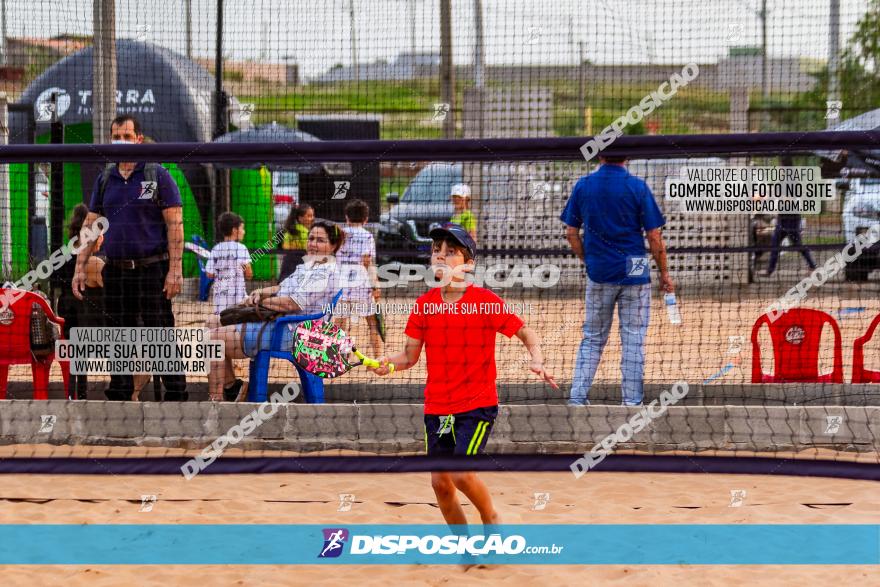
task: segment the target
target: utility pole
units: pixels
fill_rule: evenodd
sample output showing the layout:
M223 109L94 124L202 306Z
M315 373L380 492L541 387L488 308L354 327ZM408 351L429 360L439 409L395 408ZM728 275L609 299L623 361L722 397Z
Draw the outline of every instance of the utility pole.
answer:
M484 97L485 75L485 59L484 36L482 12L482 0L473 0L474 10L475 35L474 54L474 83L477 94L478 104L478 135L481 139L484 135Z
M474 54L474 79L475 87L482 88L485 84L485 72L484 35L482 13L482 4L481 0L473 0L474 8L475 35Z
M444 122L444 136L448 139L455 138L455 85L452 49L451 14L451 0L440 0L440 32L441 56L440 73L441 101L449 106Z
M93 140L95 144L106 143L110 136L110 121L116 116L117 66L115 40L115 0L93 0L93 29L94 33L93 50L93 77L92 114Z
M356 44L355 13L354 4L354 0L349 0L350 16L350 35L351 57L352 65L354 73L355 81L359 81L359 69Z
M769 79L768 62L767 39L767 0L762 0L760 16L761 20L762 40L762 98L766 101L769 97ZM766 107L766 102L764 106Z
M184 4L185 8L185 27L186 49L186 55L188 59L192 59L192 0L185 0Z
M215 52L215 81L214 104L214 131L211 137L216 138L226 133L227 129L227 101L223 89L223 34L224 12L223 0L217 0ZM210 213L212 218L216 218L220 212L224 212L230 209L229 175L227 169L219 169L215 167L215 183L211 201Z
M579 40L578 45L579 54L578 75L578 112L581 117L583 117L585 130L586 126L585 110L586 106L585 101L585 82L584 67L585 57L584 42Z
M0 29L0 66L4 67L8 65L7 29L6 0L0 0L0 19L2 19L2 29Z
M415 68L416 42L416 0L409 0L410 24L410 41L411 43L410 52L412 56L413 77L415 77Z
M224 15L223 0L217 0L215 52L215 88L214 139L226 133L225 118L224 114L225 102L223 95L223 25Z
M828 73L829 77L828 82L828 101L835 101L840 100L840 95L838 71L839 67L839 40L840 18L840 5L839 0L830 0L829 41ZM835 125L839 122L839 118L827 118L827 127L829 128Z

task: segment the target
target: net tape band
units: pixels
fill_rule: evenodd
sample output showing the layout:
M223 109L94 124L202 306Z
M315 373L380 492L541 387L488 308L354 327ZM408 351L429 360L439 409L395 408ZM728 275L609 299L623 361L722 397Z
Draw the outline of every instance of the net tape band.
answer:
M397 161L576 160L584 158L579 148L592 137L562 138L476 139L448 140L380 140L279 143L179 143L124 145L16 145L0 146L0 162L10 163L35 161L50 162L60 161L99 162L126 160L205 163L222 163L237 162L266 163L336 161ZM732 134L621 136L601 154L633 158L680 157L704 154L723 155L754 153L791 153L845 149L849 151L880 150L880 130L866 131L834 131Z

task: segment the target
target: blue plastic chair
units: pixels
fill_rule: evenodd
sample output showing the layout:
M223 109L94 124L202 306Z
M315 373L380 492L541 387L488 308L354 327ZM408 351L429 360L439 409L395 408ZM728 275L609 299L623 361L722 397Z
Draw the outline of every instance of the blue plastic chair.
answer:
M200 278L199 285L199 293L198 297L199 301L208 301L209 297L210 288L214 280L208 277L205 270L206 266L206 262L202 257L197 255ZM194 244L207 250L211 250L208 244L200 235L193 235L191 240Z
M324 403L324 384L323 379L302 369L295 361L290 349L281 349L282 335L289 324L325 318L331 319L334 308L342 294L342 289L333 298L328 313L305 314L284 316L276 320L270 343L270 350L260 350L250 363L249 373L248 402L263 402L267 401L268 376L271 358L286 359L292 363L298 372L302 388L302 392L307 403L317 404Z

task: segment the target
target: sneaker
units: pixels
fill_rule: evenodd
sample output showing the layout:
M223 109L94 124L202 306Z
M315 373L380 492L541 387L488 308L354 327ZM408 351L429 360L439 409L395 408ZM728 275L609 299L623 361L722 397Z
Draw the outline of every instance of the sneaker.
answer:
M229 402L240 402L246 397L247 389L247 383L240 379L236 379L233 384L223 389L223 400Z

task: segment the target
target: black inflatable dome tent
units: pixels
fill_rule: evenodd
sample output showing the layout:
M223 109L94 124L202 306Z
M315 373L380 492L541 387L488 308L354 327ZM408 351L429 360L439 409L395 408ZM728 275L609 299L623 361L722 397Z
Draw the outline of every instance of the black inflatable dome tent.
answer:
M116 42L117 60L117 91L116 98L118 113L132 113L142 122L144 134L157 142L209 142L212 136L214 76L201 66L179 54L151 43L123 39ZM30 84L23 93L19 102L33 104L38 138L49 133L46 106L53 92L58 94L57 110L61 121L65 126L65 143L92 143L92 95L93 79L92 62L94 50L90 47L66 57L50 67ZM204 166L181 164L181 168L191 187L199 207L201 217L206 219L212 186ZM10 113L10 143L29 143L25 113ZM81 192L87 198L100 167L88 163L81 168ZM75 186L65 186L65 202L70 205L73 194L78 191Z

